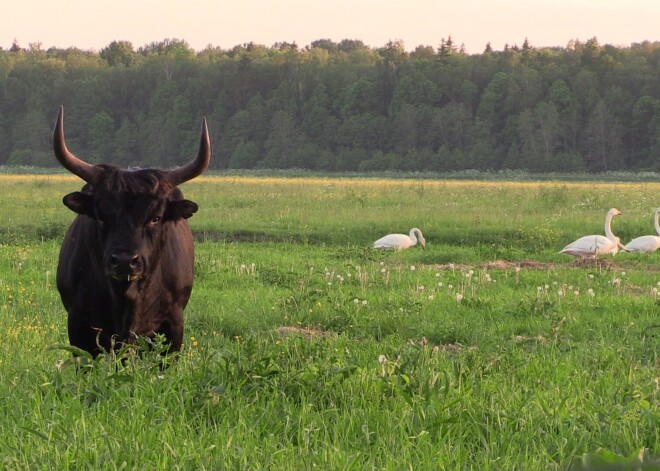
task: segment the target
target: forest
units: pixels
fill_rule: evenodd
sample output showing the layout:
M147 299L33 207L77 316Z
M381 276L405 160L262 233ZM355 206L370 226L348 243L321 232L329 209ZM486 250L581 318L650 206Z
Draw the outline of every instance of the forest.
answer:
M599 44L597 38L570 41L566 47L536 48L527 41L495 51L488 43L481 54L467 54L450 36L435 47L422 45L408 52L400 40L374 49L357 40L317 40L304 48L294 43L278 43L268 46L250 43L224 49L210 45L202 51L193 50L184 39L167 39L136 48L129 41L114 41L99 51L72 48L43 50L38 42L22 48L16 40L8 49L0 48L0 166L57 167L49 141L59 105L64 105L67 140L70 150L89 162L131 166L173 167L191 159L196 151L202 119L207 118L214 150L212 169L307 169L317 171L435 171L520 169L535 172L660 171L660 42L641 42L625 47Z

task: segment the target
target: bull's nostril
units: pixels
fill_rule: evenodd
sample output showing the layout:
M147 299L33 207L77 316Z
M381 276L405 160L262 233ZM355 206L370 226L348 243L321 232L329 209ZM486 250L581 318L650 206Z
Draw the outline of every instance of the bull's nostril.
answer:
M141 258L138 254L130 253L123 253L119 252L110 255L108 259L109 267L115 272L123 273L128 272L134 273L140 271L142 264Z

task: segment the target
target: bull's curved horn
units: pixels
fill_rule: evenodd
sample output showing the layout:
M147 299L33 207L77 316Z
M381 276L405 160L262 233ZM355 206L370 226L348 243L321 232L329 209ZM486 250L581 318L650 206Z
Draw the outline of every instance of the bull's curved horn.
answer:
M53 135L53 145L55 156L62 166L88 183L92 183L97 173L95 166L79 159L68 150L65 142L63 124L63 106L60 106L58 116Z
M204 172L210 163L211 153L211 147L206 117L203 120L199 148L197 156L193 161L181 167L168 171L167 176L168 180L175 186L181 184L198 176Z

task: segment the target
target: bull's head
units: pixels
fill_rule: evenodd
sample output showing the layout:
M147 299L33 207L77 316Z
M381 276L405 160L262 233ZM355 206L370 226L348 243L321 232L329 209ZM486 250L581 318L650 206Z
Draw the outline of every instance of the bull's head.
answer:
M65 142L63 126L63 110L61 106L54 132L54 152L62 166L88 183L81 191L68 194L63 199L64 204L76 213L89 217L96 221L99 244L97 248L106 274L112 278L128 282L138 279L149 273L149 266L158 256L161 247L166 241L166 227L174 222L191 217L198 209L197 204L184 198L177 186L200 175L209 166L211 151L206 119L203 122L199 150L196 159L181 167L166 171L152 169L122 170L110 165L92 165L78 158L68 150Z

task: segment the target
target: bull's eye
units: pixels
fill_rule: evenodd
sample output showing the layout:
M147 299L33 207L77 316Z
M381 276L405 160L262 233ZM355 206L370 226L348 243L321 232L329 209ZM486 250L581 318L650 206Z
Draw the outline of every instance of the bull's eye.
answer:
M153 217L149 222L149 225L152 226L154 226L160 223L161 219L161 217L159 216L155 216L157 217Z

